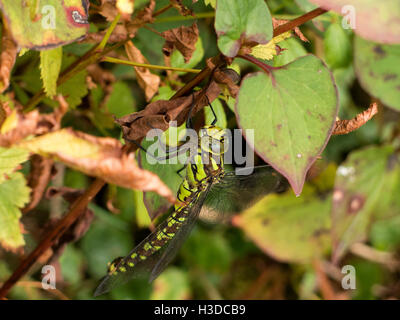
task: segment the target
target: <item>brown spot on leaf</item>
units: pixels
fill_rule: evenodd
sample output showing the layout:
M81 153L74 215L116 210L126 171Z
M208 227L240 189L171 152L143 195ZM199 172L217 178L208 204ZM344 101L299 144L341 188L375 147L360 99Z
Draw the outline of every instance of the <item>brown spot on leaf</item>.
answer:
M385 80L383 81L389 81L397 78L397 75L395 74L386 74L383 79Z
M277 144L273 141L271 139L270 144L271 146L276 147L277 147Z
M281 130L282 126L282 124L278 124L277 127L278 130Z
M386 53L382 48L382 46L378 45L376 45L373 49L374 52L378 55L379 55L380 58L383 58L386 54Z
M348 203L347 213L349 214L353 214L358 212L363 208L365 201L365 197L361 195L358 194L351 197Z

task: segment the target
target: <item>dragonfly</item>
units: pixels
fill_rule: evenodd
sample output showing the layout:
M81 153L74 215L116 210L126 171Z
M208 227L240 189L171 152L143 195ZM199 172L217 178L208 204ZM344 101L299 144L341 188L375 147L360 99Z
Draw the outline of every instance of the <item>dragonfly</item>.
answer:
M209 208L214 209L222 214L234 212L239 212L262 196L272 192L282 190L285 185L284 178L267 165L254 167L252 175L242 175L240 170L248 170L248 168L239 169L228 171L224 169L224 154L227 149L226 130L216 126L216 116L213 110L215 118L211 124L203 126L199 131L197 151L191 155L186 168L186 173L177 193L177 200L170 215L157 226L155 230L142 241L126 256L117 258L109 264L106 276L101 281L94 294L95 297L104 294L135 277L145 274L151 282L160 275L174 258L195 225L204 204Z

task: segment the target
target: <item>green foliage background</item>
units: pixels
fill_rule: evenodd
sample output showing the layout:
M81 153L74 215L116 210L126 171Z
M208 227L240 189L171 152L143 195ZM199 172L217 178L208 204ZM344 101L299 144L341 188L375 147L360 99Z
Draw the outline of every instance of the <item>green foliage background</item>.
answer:
M315 252L322 254L325 262L329 261L332 250L330 239L332 224L331 204L334 185L338 180L337 168L341 165L359 168L364 175L349 189L365 190L367 197L374 196L375 201L368 212L364 212L357 240L361 240L371 251L366 255L351 247L354 239L347 239L347 247L336 269L324 269L335 291L341 292L341 266L349 264L355 266L357 288L345 292L347 299L375 299L400 298L400 284L396 267L379 255L389 255L398 263L397 253L400 247L400 204L390 196L399 194L399 170L395 171L396 178L391 179L383 169L387 159L384 145L392 144L396 149L398 142L400 96L385 94L386 87L379 91L379 85L366 77L366 87L371 87L371 92L365 92L354 72L366 73L366 67L360 64L371 59L372 52L361 51L369 45L349 31L340 27L341 17L330 12L302 26L303 33L311 40L305 44L294 36L278 44L286 50L267 64L280 67L309 52L321 58L332 71L340 96L339 118L348 120L364 110L375 97L380 98L385 106L376 118L351 134L332 137L316 166L318 174L310 177L300 198L296 198L292 191L279 195L270 196L232 223L212 225L202 222L197 225L172 265L152 284L138 279L97 299L319 299L324 297L319 289L315 264ZM107 185L90 206L96 216L88 232L78 242L69 244L61 256L57 268L62 277L56 288L71 299L91 299L100 278L105 275L108 262L127 253L149 233L149 221L141 192ZM83 71L57 90L68 96L70 109L61 124L94 135L121 138L120 128L114 124L113 115L119 117L140 110L147 104L132 67L102 63L101 67L116 77L111 93L104 102L105 93L100 86L88 89L86 80L87 72ZM11 91L23 106L42 86L39 64L40 52L28 51L17 59L11 81ZM34 211L22 217L24 228L25 252L29 252L38 243L40 234L49 217L59 217L67 208L67 202L44 199ZM213 18L197 19L200 37L194 57L186 66L180 54L174 53L171 58L172 66L201 69L205 67L205 59L219 53ZM162 50L164 41L157 33L141 27L133 41L152 65L164 65ZM269 0L267 4L273 17L291 19L311 9L309 1ZM193 19L183 19L173 8L160 16L151 27L160 32L193 23ZM58 295L26 285L17 285L10 294L9 299L58 299ZM61 165L62 185L72 188L85 189L90 185L91 178ZM0 248L0 282L8 278L18 265L19 256ZM62 70L91 48L92 44L74 43L63 47ZM193 75L182 74L176 83L165 82L155 99L166 99ZM237 127L232 105L216 103L228 127ZM192 5L192 1L185 1L197 14L213 12L213 8L200 0ZM244 74L258 69L245 60L235 59L234 64ZM41 265L37 264L23 281L39 281ZM97 16L90 24L90 32L103 29L107 23ZM50 111L56 104L53 100L45 98L40 107L43 112ZM398 46L389 44L387 48L399 62ZM119 213L111 213L106 207L110 200ZM159 0L156 8L163 8L169 1ZM141 8L147 1L135 1L135 8ZM270 224L265 227L259 222L267 218ZM398 64L391 71L400 76ZM358 157L364 160L362 164L352 161ZM22 172L28 172L30 166L25 164ZM0 200L4 193L0 180ZM56 204L61 211L50 209ZM207 110L205 119L211 118ZM315 231L325 230L316 236ZM52 184L60 183L53 179Z

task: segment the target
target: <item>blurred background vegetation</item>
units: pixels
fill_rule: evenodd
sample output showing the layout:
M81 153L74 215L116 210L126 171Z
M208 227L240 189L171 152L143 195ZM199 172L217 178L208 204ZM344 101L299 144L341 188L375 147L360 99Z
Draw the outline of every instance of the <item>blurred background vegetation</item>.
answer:
M398 114L385 106L375 118L351 134L332 137L320 159L312 169L301 198L296 198L292 191L263 199L263 212L272 224L261 226L258 208L252 208L231 221L220 224L210 224L200 221L172 264L152 284L136 279L98 299L317 299L333 297L351 299L383 299L400 297L397 256L400 246L400 224L399 207L395 207L392 214L381 219L368 219L369 227L361 244L349 248L337 266L330 263L331 248L329 234L332 223L330 213L331 200L337 168L354 152L364 152L366 147L385 144L400 121ZM40 279L40 269L47 257L42 257L29 275L10 292L9 299L91 299L100 278L105 275L107 263L116 257L125 255L149 233L150 222L140 192L108 185L96 197L89 207L96 216L86 234L77 242L68 244L55 265L59 275L57 292L38 289L35 285ZM63 119L62 127L71 127L94 135L121 138L120 128L114 123L113 116L119 117L143 109L147 102L132 67L100 62L97 66L110 81L107 85L88 88L86 80L87 71L77 78L73 87L67 89L71 109ZM353 60L353 32L340 27L341 17L331 11L300 27L310 42L304 43L294 36L280 43L280 47L287 49L267 63L277 66L285 64L307 53L312 53L323 59L332 70L340 95L340 119L349 119L361 112L374 100L362 88L355 75ZM140 28L133 42L152 65L165 65L162 50L164 39L155 33L194 23L192 17L183 18L174 8L160 15L150 29ZM202 69L205 65L205 59L218 54L212 7L200 0L194 4L190 1L183 1L204 18L196 19L200 32L200 39L193 59L186 65L178 54L172 57L172 65ZM38 52L30 51L17 59L10 85L16 98L23 106L41 87ZM36 209L23 216L22 220L25 230L26 252L32 250L40 240L40 235L49 218L59 218L69 205L58 197L48 200L44 199ZM292 19L316 7L305 0L267 0L273 18ZM57 163L57 173L52 180L51 185L82 189L87 188L93 179ZM165 72L157 72L165 79L155 99L168 98L193 75L183 74L172 82L165 77ZM18 265L20 257L0 249L0 281L7 278ZM63 66L67 65L94 45L89 43L74 43L64 46ZM350 264L356 268L356 289L344 291L341 287L341 266ZM103 29L108 25L101 15L95 13L90 16L90 33ZM229 128L237 128L235 116L228 105L220 104ZM233 62L243 75L257 69L248 62L238 59ZM312 241L313 224L324 227L325 236L316 243ZM323 246L324 259L312 260L312 253L316 246ZM43 112L49 111L55 104L49 99L44 99L40 107ZM360 156L367 160L366 167L375 161L374 155ZM147 4L147 0L135 0L135 8L140 8ZM158 0L157 9L168 4L168 0ZM330 290L321 288L321 283L328 285ZM195 120L200 123L204 120L200 115ZM29 164L23 168L28 173Z

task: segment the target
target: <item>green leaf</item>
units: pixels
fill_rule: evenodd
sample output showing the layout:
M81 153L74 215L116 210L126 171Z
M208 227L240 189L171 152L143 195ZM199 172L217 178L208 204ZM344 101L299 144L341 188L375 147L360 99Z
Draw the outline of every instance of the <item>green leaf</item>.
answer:
M229 57L235 57L243 45L252 43L261 44L266 44L272 39L273 33L272 19L268 8L264 0L250 0L246 1L238 0L218 0L217 5L215 23L215 27L218 38L218 47L223 54Z
M400 45L383 45L367 41L359 37L355 37L355 57L354 64L357 76L363 88L369 93L382 101L386 105L397 111L400 111L400 66L399 62L400 58Z
M4 148L0 147L0 183L4 181L5 177L3 176L11 174L18 165L24 162L28 159L29 155L29 152L23 149L19 148Z
M271 75L261 72L247 75L242 82L235 109L240 127L244 130L253 130L254 136L254 142L248 135L246 138L249 144L254 147L257 154L288 179L296 195L300 194L303 186L306 173L324 148L331 134L336 119L338 104L337 91L331 74L321 60L311 54L298 59L287 65L271 71Z
M87 22L89 1L85 0L68 0L64 1L54 0L45 0L35 1L38 6L34 6L34 1L20 0L1 0L0 5L13 37L20 47L38 50L47 49L73 42L86 35L89 28L89 23Z
M187 273L184 272L176 268L169 268L164 272L155 280L154 285L154 289L151 296L151 300L182 300L189 299L190 295L190 285Z
M203 59L204 55L204 50L202 42L201 37L198 37L198 39L195 45L195 50L189 62L187 63L184 62L184 58L182 54L177 50L174 50L171 56L171 65L172 67L181 68L193 68ZM178 72L178 74L185 74L185 72Z
M218 0L204 0L205 5L211 5L214 9L216 6L216 1Z
M21 247L25 244L21 229L19 220L22 215L20 210L29 200L30 189L26 185L26 181L22 173L16 172L14 173L8 174L8 179L4 181L0 184L0 243L5 249L14 251Z
M124 82L118 80L113 86L113 90L106 104L109 112L118 118L134 112L135 110L135 101L133 97L131 88Z
M40 60L41 77L43 81L43 86L47 96L51 98L55 96L57 91L57 82L59 74L61 69L62 59L62 46L54 49L49 50L41 51L40 56L41 62Z
M252 239L259 248L269 255L280 261L302 263L309 263L313 258L318 258L329 249L330 240L329 236L330 230L330 198L322 200L310 191L312 189L306 189L302 197L296 197L290 193L286 193L282 195L270 195L265 197L242 214L234 218L234 224L242 229L250 239Z
M279 42L279 46L283 49L286 49L281 51L279 55L274 56L273 65L276 67L282 66L287 64L293 61L297 58L303 56L307 54L307 52L303 46L300 42L300 41L295 38L291 37L281 42Z
M66 100L70 108L74 108L80 105L83 97L85 97L88 93L86 78L87 74L86 70L83 70L64 83L59 86L57 92L61 94L66 97Z
M346 67L351 61L351 51L352 47L348 33L344 30L342 26L336 23L332 23L328 28L325 33L324 43L325 59L327 63L331 68L335 68Z
M332 235L334 248L333 255L333 260L336 262L342 257L351 244L364 240L366 238L369 227L374 218L382 218L391 213L390 207L395 204L398 197L398 188L395 187L399 184L400 171L400 167L397 162L397 158L393 158L393 147L389 146L379 147L371 146L358 151L352 152L346 161L337 170L333 197L332 218ZM398 212L398 206L395 212Z
M383 1L369 0L310 0L310 2L317 4L327 10L332 10L344 16L344 21L349 19L353 22L352 26L350 22L349 27L353 27L355 33L366 39L383 43L400 43L400 22L398 18L400 11L400 2L397 0L387 0Z

